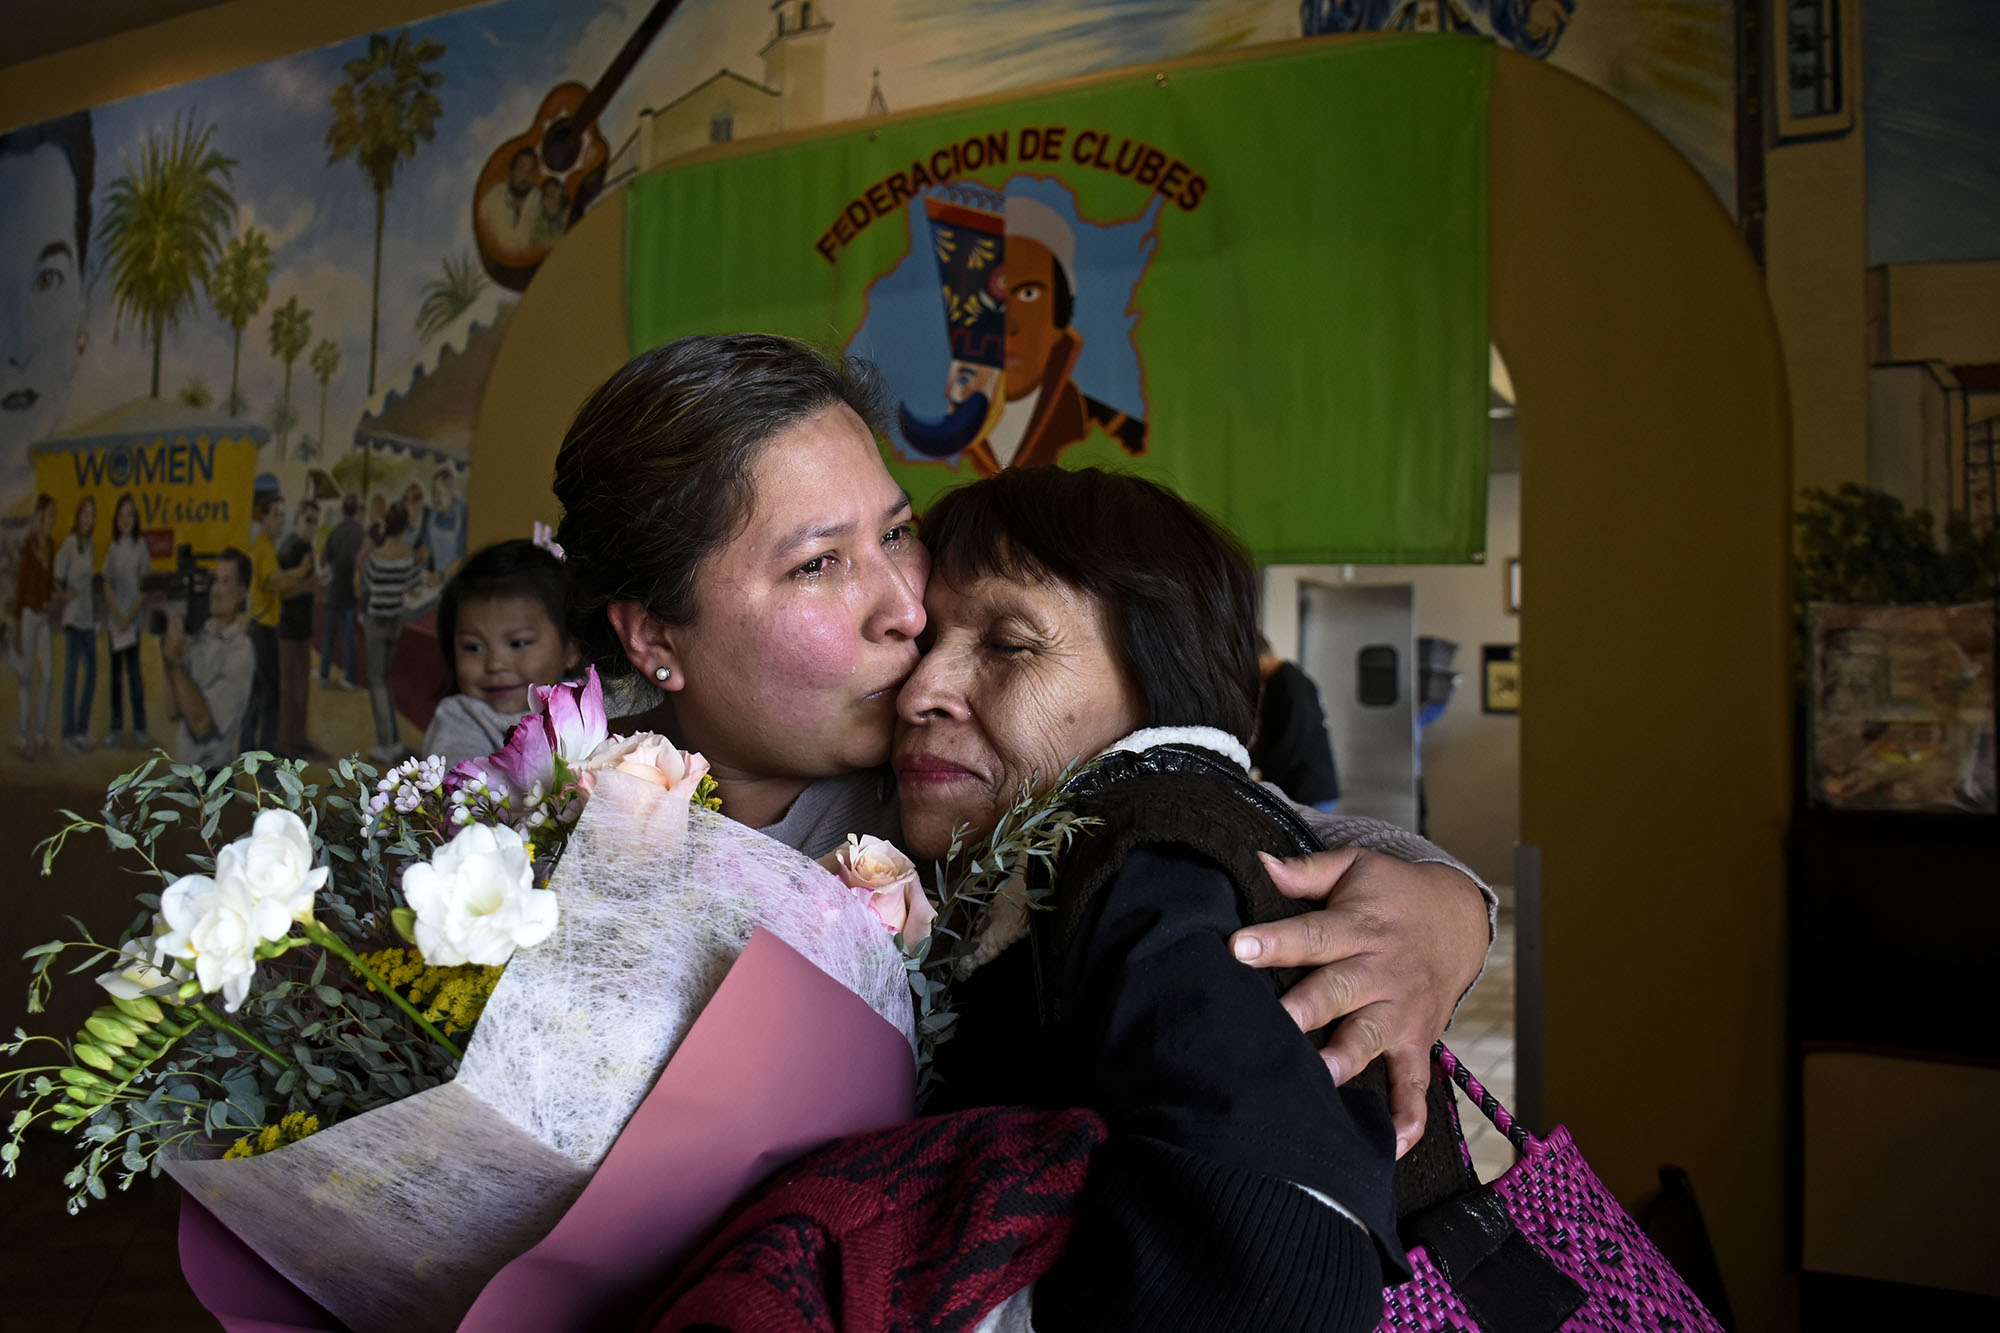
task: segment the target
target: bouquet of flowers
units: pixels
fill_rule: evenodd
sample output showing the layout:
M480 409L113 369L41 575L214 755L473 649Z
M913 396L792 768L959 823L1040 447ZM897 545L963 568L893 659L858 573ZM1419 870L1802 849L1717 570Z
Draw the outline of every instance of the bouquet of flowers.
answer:
M53 1041L62 1058L0 1075L27 1099L0 1154L10 1174L25 1131L42 1121L76 1138L72 1210L143 1171L169 1171L199 1207L183 1213L183 1264L198 1294L229 1326L275 1326L255 1293L271 1268L352 1328L587 1327L640 1294L745 1189L775 1166L825 1140L907 1119L915 1064L909 964L867 896L790 850L717 814L705 762L656 736L610 737L596 678L547 689L501 753L447 772L441 760L412 761L381 776L349 760L326 796L295 766L252 754L212 776L154 759L112 785L101 818L77 817L42 849L46 863L74 833L96 829L161 883L127 940L38 947L30 1009L46 995L57 955L81 948L109 999L69 1043L19 1034L7 1053ZM210 846L185 876L159 865L166 830L180 827ZM255 807L248 833L214 847L223 819L243 803Z

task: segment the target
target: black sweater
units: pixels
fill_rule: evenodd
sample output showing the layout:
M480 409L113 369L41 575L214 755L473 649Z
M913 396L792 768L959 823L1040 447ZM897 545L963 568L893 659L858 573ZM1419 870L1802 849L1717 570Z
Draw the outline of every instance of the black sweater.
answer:
M1238 878L1187 846L1163 842L1132 846L1085 900L1038 914L1035 940L1015 945L954 991L960 1034L938 1052L943 1098L953 1105L1089 1106L1105 1117L1111 1136L1096 1153L1065 1255L1037 1286L1033 1316L1038 1333L1078 1329L1370 1329L1381 1314L1382 1255L1399 1257L1391 1199L1394 1130L1379 1094L1335 1087L1315 1049L1277 1003L1279 978L1235 962L1226 939L1252 915ZM1339 1202L1368 1232L1308 1192ZM1052 948L1049 930L1059 921L1063 943Z

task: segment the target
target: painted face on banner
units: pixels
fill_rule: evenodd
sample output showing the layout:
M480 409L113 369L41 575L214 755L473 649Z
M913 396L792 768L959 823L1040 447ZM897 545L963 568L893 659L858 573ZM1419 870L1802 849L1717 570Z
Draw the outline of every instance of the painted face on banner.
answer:
M27 154L0 155L0 238L0 491L26 485L31 475L28 447L52 434L58 425L78 363L85 316L84 295L76 235L76 181L66 157L56 146L44 144Z
M1018 399L1040 387L1057 334L1054 303L1057 264L1050 250L1038 241L1018 236L1008 236L1005 255L1007 290L1005 356L1006 389L1009 400Z

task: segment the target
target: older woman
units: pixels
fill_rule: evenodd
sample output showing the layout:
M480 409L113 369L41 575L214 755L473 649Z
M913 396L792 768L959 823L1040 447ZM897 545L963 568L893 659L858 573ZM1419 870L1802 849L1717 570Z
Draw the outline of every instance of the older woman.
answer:
M912 530L910 501L884 466L872 427L877 397L868 369L777 336L689 336L636 357L585 401L560 448L554 476L578 639L630 713L666 696L673 712L659 727L710 759L726 813L816 857L854 831L899 836L894 783L886 772L896 695L916 663L929 558ZM1421 1124L1428 1049L1479 966L1488 936L1481 892L1440 849L1371 821L1344 821L1338 841L1389 853L1344 851L1278 871L1317 899L1333 892L1325 911L1246 933L1238 943L1259 945L1258 966L1309 961L1323 970L1289 997L1308 1029L1350 1013L1327 1057L1342 1075L1358 1070L1386 1048L1399 1063L1398 1127L1412 1140ZM1180 645L1190 659L1207 655L1207 644Z
M1279 1002L1279 978L1239 967L1228 945L1233 931L1292 911L1257 854L1312 848L1315 839L1288 806L1246 778L1258 683L1253 568L1233 541L1195 509L1152 482L1093 470L1005 472L944 496L925 521L934 566L926 597L928 650L901 694L894 754L907 848L919 856L943 856L956 825L989 831L1026 782L1041 785L1076 761L1102 756L1070 782L1070 803L1105 822L1057 863L1046 913L992 912L984 954L999 954L958 991L959 1035L939 1052L944 1087L955 1100L1088 1107L1103 1115L1110 1135L1093 1156L1068 1247L1034 1294L1034 1327L1371 1328L1380 1312L1381 1254L1400 1266L1390 1191L1394 1136L1380 1095L1336 1087Z

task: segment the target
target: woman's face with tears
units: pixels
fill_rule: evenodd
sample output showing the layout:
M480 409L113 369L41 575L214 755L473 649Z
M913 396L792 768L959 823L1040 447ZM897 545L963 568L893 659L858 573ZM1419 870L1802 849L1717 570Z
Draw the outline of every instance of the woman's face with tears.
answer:
M815 777L879 765L886 759L897 694L916 662L928 558L913 531L909 498L890 476L867 425L847 406L835 405L781 432L761 448L750 471L754 502L745 529L705 563L696 580L699 612L692 624L666 628L662 663L673 669L665 688L674 693L683 742L702 750L720 774Z
M1144 704L1113 651L1109 620L1099 601L1053 579L1029 583L990 573L961 586L933 576L925 596L924 656L898 698L898 724L892 762L898 777L906 848L918 856L937 857L947 852L954 825L967 824L974 836L984 835L1017 799L1024 779L1044 788L1071 762L1091 756L1144 723Z

